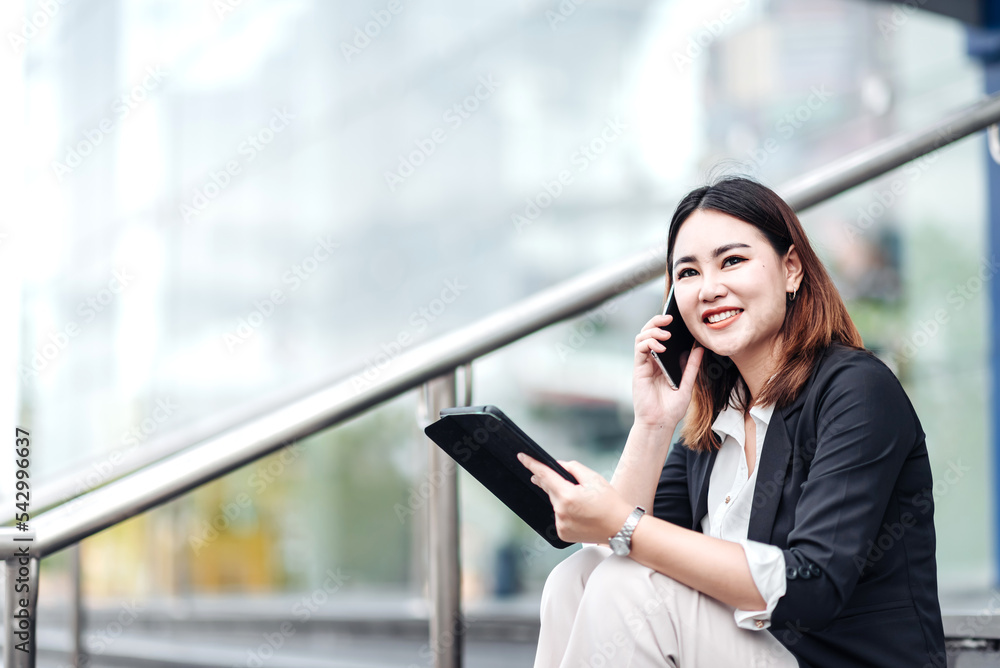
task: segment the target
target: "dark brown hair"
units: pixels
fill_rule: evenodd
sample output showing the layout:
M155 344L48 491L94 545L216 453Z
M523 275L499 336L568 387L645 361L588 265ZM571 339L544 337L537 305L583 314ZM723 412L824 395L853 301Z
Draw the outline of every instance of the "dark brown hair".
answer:
M713 184L694 189L680 201L673 215L668 234L666 288L668 293L672 282L672 268L675 243L679 229L695 210L712 210L737 218L757 228L768 241L779 257L784 257L793 243L801 261L803 273L794 301L786 301L785 317L779 335L781 344L775 375L765 384L756 400L760 405L774 404L777 409L792 403L808 380L819 357L833 341L862 350L862 339L829 275L811 246L796 214L775 192L763 185L744 177L728 176ZM706 451L721 446L711 430L712 423L730 400L734 390L738 385L736 409L746 410L749 400L748 389L733 361L706 348L682 431L684 443L693 450Z

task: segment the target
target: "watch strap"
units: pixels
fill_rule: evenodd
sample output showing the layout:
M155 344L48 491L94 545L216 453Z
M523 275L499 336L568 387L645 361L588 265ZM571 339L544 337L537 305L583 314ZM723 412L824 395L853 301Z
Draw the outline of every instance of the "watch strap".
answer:
M627 549L631 550L631 541L632 535L640 519L646 510L640 506L637 506L626 519L623 526L615 537L624 542Z

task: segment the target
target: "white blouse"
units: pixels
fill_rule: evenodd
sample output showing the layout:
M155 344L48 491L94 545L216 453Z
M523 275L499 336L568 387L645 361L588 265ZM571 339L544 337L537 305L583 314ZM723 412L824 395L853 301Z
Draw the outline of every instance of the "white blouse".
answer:
M742 412L727 404L713 423L712 428L722 442L709 480L708 497L708 511L701 523L702 532L707 535L739 543L743 546L754 582L766 605L765 609L754 611L735 609L734 618L739 627L752 630L769 628L771 614L780 598L786 592L785 564L782 550L775 546L756 541L747 540L748 527L763 444L774 406L752 406L749 413L755 422L756 440L755 464L749 477L744 446L745 440L744 417Z

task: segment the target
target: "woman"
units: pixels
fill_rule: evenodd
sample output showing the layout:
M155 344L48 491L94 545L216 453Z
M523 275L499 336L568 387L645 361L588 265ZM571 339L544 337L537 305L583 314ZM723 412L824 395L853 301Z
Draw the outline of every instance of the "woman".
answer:
M581 483L573 486L541 463L522 455L521 460L553 502L559 538L589 544L555 567L544 586L536 667L629 666L735 667L740 666L886 666L944 668L946 660L937 591L931 474L921 425L897 378L864 347L843 303L791 208L767 187L736 176L691 192L679 203L668 232L667 288L673 285L681 316L698 343L689 355L680 388L673 390L649 352L664 352L671 316L654 316L635 339L633 380L634 422L611 483L578 462L561 462ZM669 446L675 428L686 414L680 440Z

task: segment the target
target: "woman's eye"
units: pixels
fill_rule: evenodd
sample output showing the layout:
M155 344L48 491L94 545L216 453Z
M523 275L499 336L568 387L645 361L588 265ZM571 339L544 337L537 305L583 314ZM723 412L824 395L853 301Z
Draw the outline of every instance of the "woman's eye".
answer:
M678 279L683 278L689 275L688 272L692 272L693 275L694 271L695 270L688 268L679 271L677 277Z
M737 256L730 256L725 259L722 266L727 266L727 263L730 263L730 261L734 261L733 264L745 261L745 258Z

